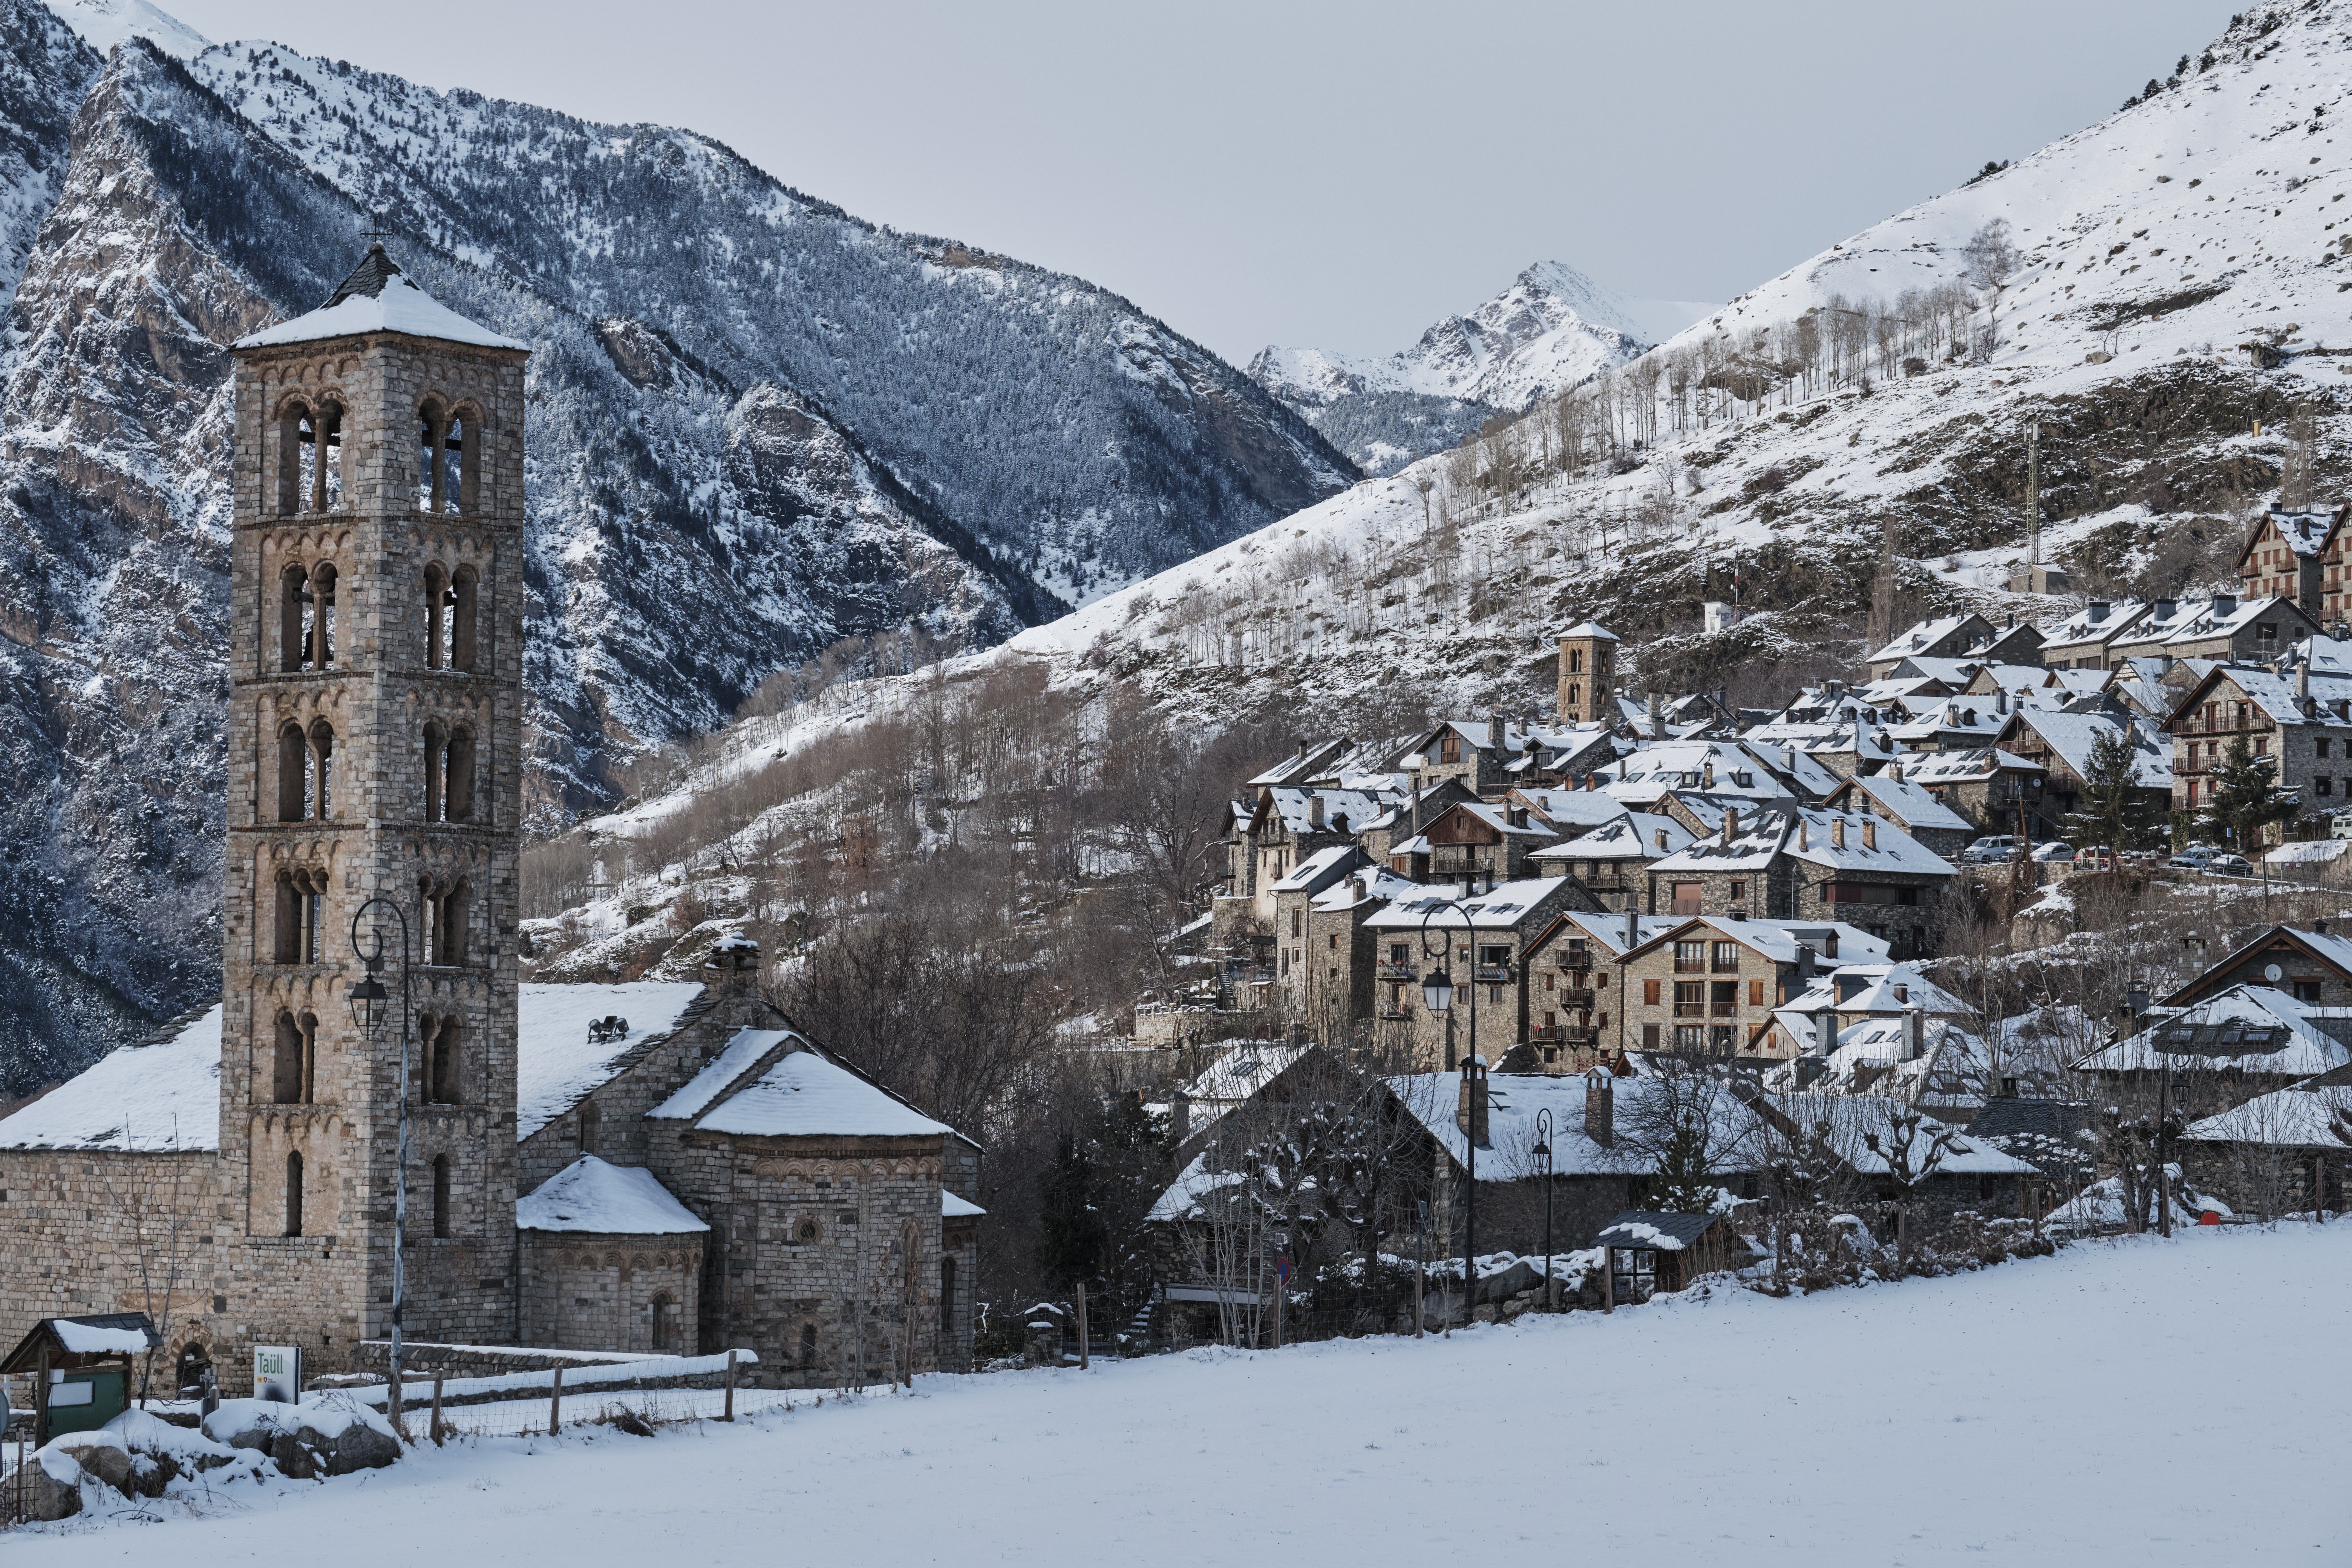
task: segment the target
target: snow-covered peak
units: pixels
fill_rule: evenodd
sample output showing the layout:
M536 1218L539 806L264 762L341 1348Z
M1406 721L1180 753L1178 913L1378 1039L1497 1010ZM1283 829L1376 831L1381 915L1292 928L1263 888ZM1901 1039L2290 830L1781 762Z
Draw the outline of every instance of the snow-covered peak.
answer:
M1509 288L1468 312L1447 316L1426 330L1413 347L1382 358L1308 348L1268 347L1254 360L1250 373L1287 402L1320 407L1352 393L1406 393L1467 400L1499 408L1520 409L1540 395L1572 385L1684 328L1711 308L1702 304L1636 300L1609 289L1563 262L1541 260L1521 272Z
M50 10L95 48L104 54L130 37L143 37L174 58L189 59L211 46L208 39L146 0L47 0Z

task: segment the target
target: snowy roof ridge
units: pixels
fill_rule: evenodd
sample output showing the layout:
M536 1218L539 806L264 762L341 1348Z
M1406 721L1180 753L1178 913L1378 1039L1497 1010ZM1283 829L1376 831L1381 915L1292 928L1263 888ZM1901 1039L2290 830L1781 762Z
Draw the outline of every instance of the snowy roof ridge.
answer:
M583 1154L574 1163L516 1202L516 1226L523 1230L609 1234L678 1235L709 1231L709 1226L693 1214L647 1168L614 1165L593 1154Z
M485 347L529 351L529 343L499 334L452 310L402 273L378 241L322 306L305 314L237 339L233 346L241 350L386 332Z

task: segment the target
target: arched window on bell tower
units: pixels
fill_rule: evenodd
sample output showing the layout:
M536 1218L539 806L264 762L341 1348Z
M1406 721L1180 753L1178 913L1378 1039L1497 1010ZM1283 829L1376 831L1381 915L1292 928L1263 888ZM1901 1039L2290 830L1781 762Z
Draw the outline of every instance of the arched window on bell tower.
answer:
M442 447L441 479L434 510L454 513L469 510L474 483L473 460L467 446L471 422L461 409L450 416Z
M298 1152L289 1152L286 1163L285 1189L285 1236L298 1238L303 1235L303 1205L304 1164L302 1155Z
M280 1104L306 1104L315 1102L317 1017L308 1012L299 1016L283 1010L277 1016L271 1080L271 1101Z
M461 565L453 573L447 602L450 626L448 668L469 672L475 670L478 641L477 616L478 577L472 565Z
M285 963L310 963L319 962L324 889L324 873L315 868L278 870L275 879L276 894L273 953L275 962Z
M341 461L342 452L342 410L337 403L323 402L310 418L310 477L308 510L322 513L341 510L343 500Z
M278 420L277 462L274 514L292 517L305 510L314 472L310 410L306 403L298 398L288 401L280 409Z
M436 1239L447 1239L452 1234L451 1159L446 1152L436 1156L431 1163L433 1237Z

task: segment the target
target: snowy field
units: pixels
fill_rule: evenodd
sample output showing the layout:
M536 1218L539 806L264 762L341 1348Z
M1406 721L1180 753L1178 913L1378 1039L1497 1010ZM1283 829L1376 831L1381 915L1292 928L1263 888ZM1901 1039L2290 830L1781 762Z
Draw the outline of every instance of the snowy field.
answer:
M2339 1563L2352 1547L2341 1414L2352 1370L2352 1225L2092 1245L1972 1276L1772 1300L1740 1293L1411 1342L1357 1341L1263 1354L1202 1353L1076 1371L922 1380L918 1392L668 1431L650 1441L615 1434L453 1447L367 1476L221 1496L208 1517L148 1525L79 1520L7 1539L12 1564L167 1560L182 1567L328 1553L341 1563L659 1563L1403 1564L1439 1561L1853 1563Z

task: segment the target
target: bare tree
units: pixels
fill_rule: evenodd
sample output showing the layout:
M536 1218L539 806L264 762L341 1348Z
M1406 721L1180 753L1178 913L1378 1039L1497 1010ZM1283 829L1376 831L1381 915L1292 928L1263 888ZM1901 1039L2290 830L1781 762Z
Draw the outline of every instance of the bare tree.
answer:
M1963 248L1964 277L1970 286L1986 296L1989 322L1983 343L1986 358L1998 344L2000 302L2010 279L2021 262L2011 237L2007 220L1996 216L1979 228Z

